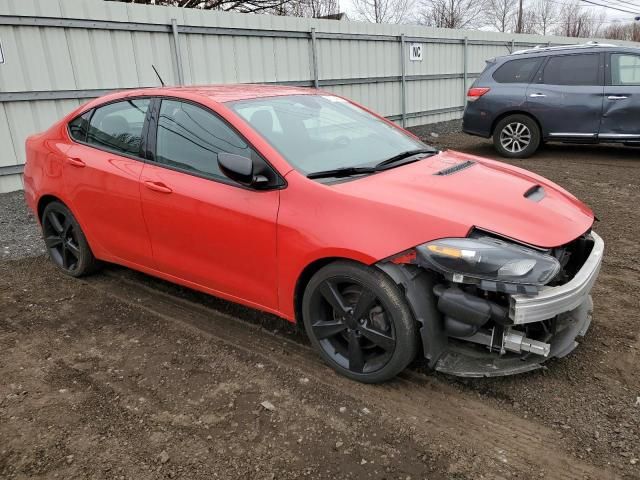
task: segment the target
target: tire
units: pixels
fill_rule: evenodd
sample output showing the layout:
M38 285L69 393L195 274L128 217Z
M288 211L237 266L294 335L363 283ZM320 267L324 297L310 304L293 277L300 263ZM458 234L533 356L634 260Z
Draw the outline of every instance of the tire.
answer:
M538 149L541 143L541 135L539 126L531 117L521 114L515 114L506 117L497 124L494 131L493 138L494 147L501 156L508 158L527 158L533 155Z
M62 272L73 277L80 277L95 272L99 267L99 263L93 254L80 226L70 210L62 202L54 201L45 206L42 216L42 229L44 241L51 260Z
M308 337L325 362L339 373L351 379L365 383L379 383L389 380L405 369L415 357L418 347L417 326L407 302L400 288L380 270L353 262L337 261L322 268L310 280L303 295L302 310L303 321Z

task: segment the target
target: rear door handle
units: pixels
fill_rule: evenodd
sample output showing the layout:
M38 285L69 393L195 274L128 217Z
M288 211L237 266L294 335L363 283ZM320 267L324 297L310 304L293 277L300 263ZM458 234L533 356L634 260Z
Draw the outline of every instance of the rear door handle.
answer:
M77 167L85 167L86 165L86 163L82 160L78 158L67 157L67 162L71 165Z
M628 96L618 95L612 95L607 97L609 98L607 99L612 100L623 100L628 98Z
M541 93L533 93L528 96L532 98L537 98L546 97L546 95Z
M161 182L146 181L144 182L145 186L151 190L163 193L172 193L172 189L167 186Z

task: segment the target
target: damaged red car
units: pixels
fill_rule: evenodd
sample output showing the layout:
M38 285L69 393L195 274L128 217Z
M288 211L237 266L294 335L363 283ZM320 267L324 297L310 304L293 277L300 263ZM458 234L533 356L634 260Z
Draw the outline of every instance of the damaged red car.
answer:
M342 374L362 382L381 382L394 377L419 356L434 370L462 376L488 376L513 374L539 368L546 360L570 354L589 327L592 309L591 292L603 257L603 241L592 229L595 217L590 209L561 187L537 175L506 164L453 151L439 151L394 124L349 100L318 90L276 86L232 85L228 86L145 89L112 94L84 105L43 133L28 138L24 179L26 201L40 222L50 258L65 273L78 277L94 271L103 262L112 262L303 324L313 345L328 364Z

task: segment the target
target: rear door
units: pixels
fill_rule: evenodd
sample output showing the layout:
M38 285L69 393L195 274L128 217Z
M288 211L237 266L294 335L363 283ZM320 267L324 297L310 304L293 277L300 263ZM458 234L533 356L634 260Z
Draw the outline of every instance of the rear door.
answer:
M527 90L527 108L540 121L544 137L588 140L597 138L602 113L604 89L604 70L603 53L579 53L578 54L554 55L549 57Z
M147 98L131 98L98 107L73 120L69 126L69 133L74 142L67 152L63 170L65 185L72 209L92 243L95 253L108 260L132 263L145 266L152 266L151 247L142 214L139 179L144 165L143 132L151 100Z
M605 89L603 114L599 137L603 140L621 140L640 141L640 55L622 52L607 54L607 78Z

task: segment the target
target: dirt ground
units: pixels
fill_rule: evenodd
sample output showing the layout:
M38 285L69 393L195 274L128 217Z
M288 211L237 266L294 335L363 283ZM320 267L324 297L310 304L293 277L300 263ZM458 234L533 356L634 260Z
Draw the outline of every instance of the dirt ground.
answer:
M81 281L63 277L42 256L0 260L0 478L210 479L369 478L408 479L550 478L578 479L640 478L640 269L637 255L640 232L640 149L551 145L531 160L513 162L560 183L593 207L600 221L595 227L608 244L603 269L594 293L595 310L593 326L580 346L569 358L549 362L547 370L507 378L463 380L424 372L418 365L388 384L373 386L357 384L334 374L310 349L304 335L275 318L114 266ZM496 158L489 142L459 134L444 134L427 140L437 145Z

